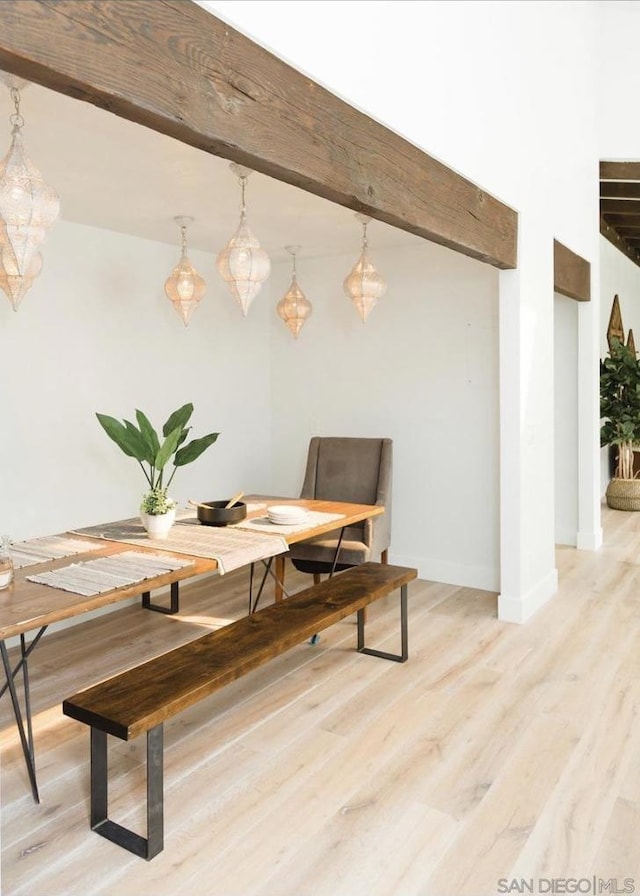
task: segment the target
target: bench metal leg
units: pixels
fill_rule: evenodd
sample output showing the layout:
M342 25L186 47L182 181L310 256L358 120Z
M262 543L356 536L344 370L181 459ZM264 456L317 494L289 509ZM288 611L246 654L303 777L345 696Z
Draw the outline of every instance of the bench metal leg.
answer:
M407 599L407 584L401 586L400 593L401 629L401 654L393 654L365 647L365 609L357 610L357 648L358 652L402 663L407 661L408 657L408 622Z
M96 728L91 727L91 828L100 835L140 857L149 860L163 850L163 725L161 724L147 731L147 837L145 838L108 818L108 776L107 733Z
M171 582L171 600L169 608L151 602L151 592L144 592L142 595L142 607L154 611L170 615L176 614L179 610L179 582Z

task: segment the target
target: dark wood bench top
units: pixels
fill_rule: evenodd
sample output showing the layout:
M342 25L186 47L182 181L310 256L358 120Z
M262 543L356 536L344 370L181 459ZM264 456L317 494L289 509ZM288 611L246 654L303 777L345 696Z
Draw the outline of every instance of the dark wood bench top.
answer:
M82 691L63 702L63 711L66 715L124 740L133 739L276 656L310 638L315 634L405 585L417 577L416 569L366 562L278 603L274 604Z

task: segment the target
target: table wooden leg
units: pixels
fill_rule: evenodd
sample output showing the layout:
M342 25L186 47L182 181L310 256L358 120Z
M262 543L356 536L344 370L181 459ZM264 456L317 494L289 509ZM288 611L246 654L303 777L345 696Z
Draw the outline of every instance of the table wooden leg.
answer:
M285 576L285 554L280 554L275 556L275 575L276 579L275 584L275 602L281 602L283 598L283 588Z

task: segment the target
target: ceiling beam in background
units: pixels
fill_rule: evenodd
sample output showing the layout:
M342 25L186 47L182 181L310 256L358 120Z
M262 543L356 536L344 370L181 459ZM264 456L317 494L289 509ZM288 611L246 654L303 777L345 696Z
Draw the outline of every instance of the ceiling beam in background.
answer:
M640 162L636 161L600 161L600 180L614 180L631 181L636 180L640 181Z
M583 302L591 301L591 273L590 262L578 255L558 241L554 239L554 291L570 298Z
M620 251L636 264L640 266L640 251L633 248L629 244L625 238L621 236L613 226L607 222L605 216L601 215L600 228L600 233Z
M376 121L356 109L189 0L1 0L0 5L0 68L44 86L87 102L214 155L229 159L343 206L502 269L514 268L517 263L517 213L512 209Z
M608 198L640 199L640 182L632 181L633 182L615 181L600 181L600 196Z
M630 215L640 215L640 200L628 199L613 199L605 198L600 200L600 211L605 214Z
M603 215L604 218L607 223L617 230L621 230L623 228L634 228L640 225L640 208L636 215L618 215L607 213Z
M620 236L626 239L640 237L640 221L637 225L628 227L617 227L615 228ZM607 223L611 223L608 220L607 218Z

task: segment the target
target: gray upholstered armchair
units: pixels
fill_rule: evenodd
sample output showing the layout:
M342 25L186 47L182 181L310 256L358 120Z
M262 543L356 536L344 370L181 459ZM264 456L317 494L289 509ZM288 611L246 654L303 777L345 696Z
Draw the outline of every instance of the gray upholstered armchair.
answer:
M347 528L344 533L336 566L338 570L354 566L369 560L387 562L387 552L390 544L391 522L392 439L319 437L313 437L310 442L305 477L300 497L368 504L385 505L385 514ZM339 530L291 546L290 555L294 566L301 571L313 574L317 582L321 573L331 571L339 536Z

